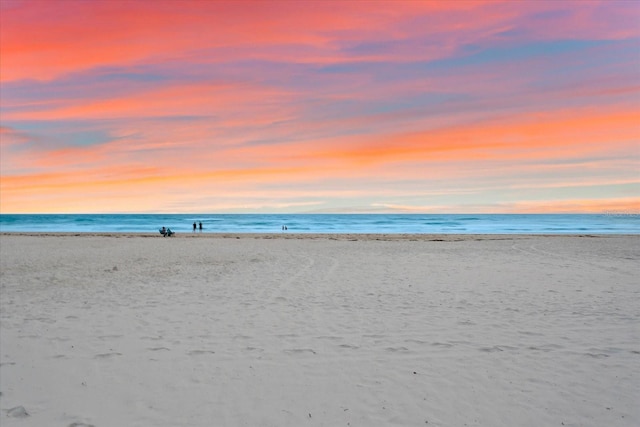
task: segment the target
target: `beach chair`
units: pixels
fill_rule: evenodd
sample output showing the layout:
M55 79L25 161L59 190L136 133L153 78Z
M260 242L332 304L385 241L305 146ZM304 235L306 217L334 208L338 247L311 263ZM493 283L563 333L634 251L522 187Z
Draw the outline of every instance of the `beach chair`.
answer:
M162 230L164 229L159 229L159 233L164 236L166 236L167 231L165 230L167 229Z
M166 236L169 237L173 236L176 233L174 232L169 229L167 229Z

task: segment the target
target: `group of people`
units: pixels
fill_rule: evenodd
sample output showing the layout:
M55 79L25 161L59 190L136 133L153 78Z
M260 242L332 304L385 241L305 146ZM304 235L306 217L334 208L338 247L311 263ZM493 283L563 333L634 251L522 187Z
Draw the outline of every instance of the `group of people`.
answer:
M170 228L166 228L163 226L159 231L163 236L164 237L171 237L171 236L176 233L172 231L171 230Z
M159 231L163 236L164 237L170 237L175 234L170 228L166 228L163 226ZM203 230L203 226L202 222L197 223L195 221L193 224L193 232L195 233L198 228L201 233Z
M170 237L176 233L170 230L170 229L163 226L159 231L163 236L164 237ZM193 227L193 233L195 233L199 228L199 232L203 232L203 226L202 222L196 223L194 220ZM282 231L287 231L288 229L287 225L282 225Z

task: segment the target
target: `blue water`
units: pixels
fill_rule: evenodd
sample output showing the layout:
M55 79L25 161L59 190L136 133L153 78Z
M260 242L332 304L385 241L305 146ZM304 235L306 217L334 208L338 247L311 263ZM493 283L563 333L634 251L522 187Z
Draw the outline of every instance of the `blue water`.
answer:
M282 226L286 224L288 233L388 233L393 234L414 233L433 234L446 233L481 234L513 234L517 233L536 234L640 234L640 214L569 215L515 214L353 214L24 214L1 214L0 219L0 232L126 232L155 233L163 225L178 233L191 233L193 222L203 222L204 233L271 233L282 232Z

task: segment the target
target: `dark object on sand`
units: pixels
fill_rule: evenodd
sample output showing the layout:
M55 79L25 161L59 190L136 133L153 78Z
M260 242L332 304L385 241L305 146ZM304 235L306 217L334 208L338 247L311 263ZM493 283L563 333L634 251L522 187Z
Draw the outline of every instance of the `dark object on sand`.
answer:
M163 228L159 229L160 234L162 234L164 238L165 237L170 237L176 233L167 228L166 230L165 227L161 227Z

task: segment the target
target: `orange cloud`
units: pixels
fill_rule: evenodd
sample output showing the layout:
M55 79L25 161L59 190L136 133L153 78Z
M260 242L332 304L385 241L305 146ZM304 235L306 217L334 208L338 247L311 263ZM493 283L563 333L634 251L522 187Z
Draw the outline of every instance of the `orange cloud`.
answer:
M567 200L522 201L507 208L507 212L516 213L601 213L619 215L640 215L640 197L632 197L628 198L598 199L581 199L575 200L571 199Z
M397 179L416 177L433 179L460 176L473 177L483 165L491 164L491 170L504 176L512 176L511 183L516 182L518 171L540 171L549 164L557 171L549 176L556 180L563 160L570 160L569 166L581 157L623 155L636 147L638 136L638 114L634 111L622 110L598 111L586 110L506 117L499 121L453 126L416 133L329 138L325 140L301 141L272 145L221 145L217 150L204 152L190 143L208 133L193 124L186 124L194 133L193 138L186 137L187 145L169 144L161 150L162 140L185 138L182 129L163 129L141 145L135 140L121 138L99 146L71 147L42 152L26 152L24 161L47 170L82 170L83 178L69 174L71 182L62 180L59 186L70 185L77 179L82 182L71 186L91 187L126 185L130 188L145 184L176 185L187 188L203 183L224 182L229 188L237 182L299 182L346 178L381 176ZM51 176L27 178L6 176L2 179L3 191L22 189L29 187L46 191L42 186L57 182ZM139 169L140 176L126 174L121 181L93 181L91 176L102 176L109 168L115 171L126 163L132 166L144 164L155 169ZM147 157L131 157L133 152L147 148L149 143L153 149ZM601 162L577 165L583 170L587 167L602 169L607 163ZM106 171L95 175L93 169L102 167ZM120 176L116 171L109 176ZM67 176L64 171L57 176Z
M360 166L409 161L435 162L453 160L467 160L471 161L483 159L504 160L520 160L565 158L594 153L633 148L640 137L640 130L637 125L640 121L640 111L614 109L607 111L585 109L560 112L529 114L468 124L460 124L438 129L419 132L367 137L345 137L308 144L308 150L292 147L287 148L295 153L294 157L299 160L307 158L332 160Z

